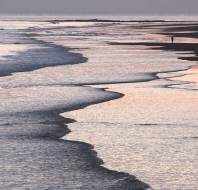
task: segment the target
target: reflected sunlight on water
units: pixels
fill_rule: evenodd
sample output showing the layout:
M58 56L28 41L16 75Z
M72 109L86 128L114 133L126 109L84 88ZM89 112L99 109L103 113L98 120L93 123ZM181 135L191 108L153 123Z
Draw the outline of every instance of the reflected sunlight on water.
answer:
M23 190L27 187L32 189L37 185L42 185L43 189L57 188L66 189L112 189L122 187L123 184L131 187L127 177L100 167L92 154L92 146L71 141L64 141L57 138L66 134L63 122L64 118L60 118L58 114L69 110L73 111L62 114L65 118L75 119L76 122L68 125L72 132L64 138L76 141L82 141L94 145L99 157L104 160L104 166L110 169L128 173L147 183L157 190L196 190L198 181L197 126L198 101L197 82L197 67L185 70L197 63L178 59L178 56L194 56L192 51L166 51L159 49L154 49L140 45L111 45L110 42L166 42L165 46L170 43L170 36L158 34L168 26L149 27L145 22L108 23L96 22L51 22L52 17L43 17L40 21L38 17L20 17L21 21L12 17L11 21L0 21L1 28L0 33L0 71L3 77L0 77L0 92L1 150L0 168L5 172L0 177L4 181L8 182L8 186L2 190L10 189L14 183L17 184L17 190ZM183 37L176 37L174 42L189 43L198 43L195 39ZM148 17L158 19L162 18L180 20L197 19L197 17L155 17ZM148 19L145 17L127 16L126 19ZM121 92L125 97L111 101L106 101L121 97ZM91 104L96 104L80 110L76 110ZM157 25L164 25L160 20ZM47 141L42 137L49 137ZM179 24L171 22L170 24Z

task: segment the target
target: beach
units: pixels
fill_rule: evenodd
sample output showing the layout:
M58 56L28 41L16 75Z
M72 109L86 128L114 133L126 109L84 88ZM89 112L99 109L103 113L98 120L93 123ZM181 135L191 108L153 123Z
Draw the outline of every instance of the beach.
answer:
M99 87L125 94L125 96L120 99L91 106L84 109L63 114L63 116L76 119L77 123L69 124L69 128L72 132L65 137L65 139L76 140L94 145L95 149L98 153L98 156L104 160L104 166L118 171L133 172L138 178L151 185L155 189L196 189L197 177L196 145L197 133L196 123L197 117L195 113L197 113L197 93L191 93L191 85L180 85L172 86L169 89L165 88L164 90L159 87L148 87L143 85L119 84L113 85L104 85ZM193 77L191 76L192 72L188 71L189 76L171 78L171 80L186 81L193 83L197 80L197 71L193 71ZM162 83L149 82L154 86L159 86L164 84Z
M198 70L197 65L197 37L196 32L198 24L196 20L180 20L174 17L169 20L153 19L135 20L109 19L73 19L65 17L59 18L48 17L40 18L33 17L7 18L2 17L0 22L1 26L0 35L0 138L1 143L0 148L0 189L5 190L62 189L87 190L141 190L145 189L168 190L195 190L197 186L198 175L197 154L197 104L198 100L197 87ZM171 44L170 35L174 37L174 44Z

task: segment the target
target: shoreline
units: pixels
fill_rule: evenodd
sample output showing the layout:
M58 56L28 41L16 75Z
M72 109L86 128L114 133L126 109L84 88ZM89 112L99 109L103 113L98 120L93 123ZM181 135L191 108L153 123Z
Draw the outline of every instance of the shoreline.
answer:
M167 76L163 78L162 76L162 78L167 80L176 81L174 80L181 82L179 79L182 79L183 75L187 75L187 78L188 76L188 72L192 70L197 64L190 66L185 69L180 70L176 70L167 72L161 72L153 74L154 76L155 74L156 78L150 81L152 81L158 79L160 79L160 74L165 74L167 75L169 73L173 74L178 74L180 75L175 77L171 76ZM98 84L100 87L101 85L103 86L98 88L101 88L108 89L108 91L112 91L117 92L124 94L124 96L128 95L122 92L124 91L113 91L116 89L112 88L111 89L111 84L114 84L119 86L123 84L124 85L129 83L123 82L125 83L114 83L94 84L97 89ZM163 85L163 88L172 88L170 87L175 85ZM62 138L67 139L68 139L68 136L72 136L72 130L71 133L64 137ZM112 168L108 166L110 165L105 165L105 159L104 161L104 167L110 168ZM69 140L70 139L79 141L78 140L78 138L72 138L69 137ZM64 113L62 115L64 116L64 114L67 116L67 115L71 115L70 114ZM193 83L195 81L188 81L189 83ZM132 45L140 45L136 43L137 44L133 43L135 44L129 44ZM80 121L79 122L77 118L77 124L78 122L82 123L82 121ZM92 114L88 112L88 116L90 114ZM87 141L84 140L83 142L87 142ZM91 84L89 85L91 86L93 85ZM177 85L181 85L183 84L179 84ZM93 105L89 107L91 108ZM92 144L89 140L88 142L91 143ZM96 148L95 151L97 151L98 152ZM98 157L102 157L102 158L104 157L100 156ZM88 123L84 121L83 121L83 122ZM163 44L160 45L163 46ZM185 50L188 51L188 49ZM129 84L131 84L130 81ZM105 109L104 107L103 111ZM69 128L71 127L69 126L68 126ZM196 60L198 59L193 59ZM115 45L117 45L116 43ZM120 43L119 45L121 45ZM125 45L124 43L123 45ZM190 59L189 61L191 61ZM197 72L196 74L198 74ZM137 83L139 83L138 81ZM88 85L90 84L86 84ZM123 98L122 96L121 98ZM73 116L69 116L71 117ZM81 117L83 117L82 115ZM104 122L103 120L102 122ZM112 123L114 123L113 121ZM196 52L195 53L196 55ZM179 60L179 57L178 58ZM187 74L186 73L187 71ZM93 110L92 111L93 113Z
M87 185L85 177L83 183L83 187L90 190L94 185L95 189L102 189L101 185L108 188L110 186L112 190L120 188L133 190L140 189L147 189L150 187L143 182L139 181L136 177L125 173L106 169L101 166L101 161L93 150L92 145L76 142L64 141L59 138L70 132L65 126L65 123L75 122L74 120L61 117L59 114L66 111L81 109L93 104L97 104L103 102L107 102L123 96L122 94L111 92L106 93L105 89L95 89L88 87L81 87L76 85L72 88L78 88L85 91L87 88L87 94L90 90L94 94L89 96L84 92L90 99L82 101L82 103L78 102L75 104L73 101L70 106L66 105L62 105L58 102L57 106L47 107L47 104L37 108L36 106L40 100L43 105L48 103L44 100L33 99L43 91L39 92L40 85L37 90L34 87L2 88L1 92L6 93L14 92L19 97L19 101L17 98L13 101L11 106L7 108L9 112L4 111L4 114L1 114L2 121L9 121L2 124L1 129L3 132L0 138L4 143L8 141L8 149L14 147L14 149L10 154L18 154L17 167L14 163L10 164L8 159L3 161L6 166L7 161L13 169L16 167L15 171L19 173L18 168L25 172L31 168L31 174L40 163L35 159L38 159L40 149L36 150L34 146L38 144L44 147L44 151L47 150L46 157L47 155L45 162L52 161L54 155L51 155L48 149L48 144L58 147L56 154L61 154L57 157L62 161L62 164L67 163L67 157L63 156L66 151L68 155L71 147L76 147L77 151L70 152L71 158L74 153L74 163L80 167L80 170L86 170L82 172L87 178L91 178L95 181L100 181L93 185L91 180ZM22 108L17 103L21 101L20 97L22 97L23 93L29 96L30 95L31 102L28 103L31 105L26 105ZM46 89L53 94L58 88L54 89L55 85ZM24 163L29 162L28 157L31 161L25 169L20 160L24 161ZM59 89L58 90L65 91L70 87L66 86ZM35 69L23 68L23 72L31 71ZM12 125L15 125L15 130L9 130ZM26 154L19 154L17 153L23 150ZM62 172L66 172L63 176L68 174L63 167ZM70 184L74 180L72 175L71 180ZM28 152L34 148L34 152ZM88 169L89 173L83 173ZM10 178L12 184L14 182L12 178ZM22 93L18 93L18 92L21 88ZM45 67L47 65L41 65L41 67ZM8 71L10 74L16 73ZM44 179L48 180L49 176ZM38 185L42 185L41 184L37 181ZM9 98L5 99L9 102ZM17 109L18 105L21 109ZM78 160L82 160L80 164ZM63 186L62 182L59 186ZM51 185L50 181L47 182ZM17 74L20 74L18 70ZM30 179L33 178L29 176ZM10 180L8 184L9 187ZM44 142L48 143L44 144ZM46 169L52 168L50 167ZM26 99L28 104L27 98Z
M6 99L10 101L11 105L8 109L11 113L5 111L5 115L1 115L5 121L10 120L6 124L2 123L5 134L3 132L0 140L5 138L11 142L11 148L16 144L12 145L15 140L20 149L21 139L22 141L22 145L27 148L27 153L35 142L40 142L39 146L46 146L47 153L42 155L46 157L46 163L44 163L46 172L51 171L51 163L54 168L58 167L58 172L57 176L61 175L66 178L68 174L68 166L73 173L70 179L72 184L75 179L75 174L79 172L80 174L79 178L83 180L81 183L84 188L93 189L92 179L95 181L95 189L111 188L112 189L147 189L152 187L126 172L126 173L108 169L103 167L103 163L95 151L93 145L82 142L64 140L58 139L65 135L67 136L72 134L68 127L71 123L76 124L78 123L78 118L76 121L72 119L62 117L62 113L65 112L69 113L73 111L76 113L99 106L106 104L113 104L117 101L122 101L128 93L118 93L116 87L111 89L111 86L117 86L128 85L136 85L155 82L160 79L157 75L161 72L157 72L153 73L145 73L149 79L146 81L142 74L140 81L133 81L134 83L119 82L116 84L111 84L101 83L104 87L97 88L97 83L91 83L96 85L89 87L90 83L84 84L76 83L70 87L68 82L62 84L57 82L57 86L52 79L52 84L48 83L45 87L46 93L42 91L42 85L38 83L36 86L32 81L33 86L27 84L27 88L24 84L17 86L13 81L13 86L6 88L2 88L2 92L13 95ZM53 45L47 42L36 40L39 42L49 45L53 48L58 47L59 50L72 54L73 56L77 55L79 59L74 61L79 63L80 57L82 62L87 62L88 58L83 56L83 53L72 53L62 46L57 45ZM68 104L64 102L64 98L68 101L67 96L72 96L72 92L75 94L83 94L79 97L74 97L77 98ZM27 106L22 104L25 108L21 108L20 103L24 101L23 99L17 98L24 95L25 93L26 95ZM41 67L55 66L60 65L60 59L55 63L53 62L48 65L41 64ZM25 69L22 74L8 71L14 76L24 74L31 70ZM32 153L35 153L35 157L40 154L35 145L35 149L29 154L32 158ZM70 182L62 178L63 182L59 181L58 185L70 184ZM52 180L49 176L44 179L48 180L49 185ZM12 130L9 130L14 124L16 132ZM51 94L56 94L56 98L49 95ZM54 155L57 155L56 162L54 161ZM17 95L16 101L11 99ZM34 164L29 163L34 170ZM26 79L25 74L21 80ZM47 147L53 146L53 150ZM19 105L16 103L17 99L19 101ZM36 70L40 68L40 67L36 66ZM104 113L109 110L104 109ZM25 156L25 161L29 160ZM105 187L100 187L100 183ZM124 92L128 90L124 88ZM49 175L48 173L44 173L45 175ZM47 142L47 146L44 142L43 141ZM55 174L51 173L52 177ZM38 98L39 93L41 97ZM87 116L89 117L93 112ZM7 110L6 104L4 105ZM121 120L126 118L122 117ZM28 38L31 36L25 36ZM122 113L124 109L120 111ZM18 154L18 148L16 152ZM38 162L39 167L40 162Z
M134 113L130 113L130 115L126 115L128 109L126 105L130 105L131 101L127 101L126 97L130 95L130 94L127 94L127 91L123 91L123 89L128 89L130 93L136 89L127 85L131 85L127 83L125 84L117 84L99 85L99 88L104 88L110 91L118 92L124 94L124 97L108 102L103 103L95 105L91 105L83 109L71 112L60 114L65 117L73 118L77 121L66 126L72 131L62 138L66 140L71 140L79 142L85 142L93 145L94 151L96 151L98 155L104 162L102 166L109 169L118 171L122 172L126 172L130 174L129 170L119 167L119 162L123 163L122 162L123 158L115 153L114 155L109 155L107 150L112 151L102 144L104 143L108 144L108 139L113 143L117 144L114 135L109 135L109 137L101 137L102 129L107 136L109 132L110 133L115 133L115 135L119 135L120 130L118 126L118 133L114 130L110 128L102 127L108 125L120 125L126 121L125 125L129 125L133 120L129 121L129 117L133 117ZM160 124L153 119L156 117L152 117L150 121L142 121L142 123L136 123L134 119L134 125L139 126L154 126L154 128ZM142 180L150 185L155 189L155 186L149 181L139 175L137 175L138 171L132 172L138 179ZM138 90L138 95L151 93L153 91L158 94L160 91L153 90L158 87L154 87L156 88L147 91L147 89L143 90ZM125 106L120 108L124 112L125 116L115 110L121 105ZM179 92L176 94L181 96L181 88L174 89ZM170 76L171 80L175 79L179 80L181 76L174 77ZM112 165L111 161L112 156L116 160L114 160L115 164ZM162 123L161 126L170 125L174 125L167 123ZM119 147L116 147L118 154L122 154L118 151L121 151ZM171 87L160 87L167 89ZM93 88L98 87L96 84ZM165 93L164 97L169 94ZM175 125L179 125L176 121ZM98 137L94 133L100 135ZM110 136L114 136L113 140ZM96 138L101 138L101 141ZM125 102L119 104L118 102ZM138 163L131 163L135 165ZM162 91L163 94L166 91ZM126 103L124 100L122 99L126 99ZM156 110L153 107L152 110ZM102 109L104 113L101 113ZM162 109L160 112L162 115ZM183 122L182 125L186 125ZM104 149L100 147L104 146ZM198 70L196 74L198 75ZM185 99L183 101L187 102ZM183 98L187 95L184 95ZM191 96L188 97L191 99ZM141 117L144 118L144 115ZM170 78L166 78L167 80ZM113 114L113 116L110 115Z

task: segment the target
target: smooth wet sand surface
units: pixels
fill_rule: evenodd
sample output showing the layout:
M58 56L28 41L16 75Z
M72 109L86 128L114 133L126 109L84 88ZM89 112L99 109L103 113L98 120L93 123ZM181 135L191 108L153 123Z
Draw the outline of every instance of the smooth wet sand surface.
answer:
M151 184L155 189L166 190L197 190L197 168L196 161L197 133L196 102L197 95L195 83L186 82L185 71L173 73L180 70L184 70L197 63L188 60L195 59L196 46L191 39L179 34L181 38L175 38L176 46L170 45L170 36L161 34L162 30L168 30L176 24L181 26L187 22L178 23L150 22L111 22L107 23L99 22L58 22L49 17L47 21L36 19L19 21L15 18L11 21L0 21L0 51L0 170L0 190L49 189L64 190L132 190L147 189ZM69 133L69 129L64 126L68 124L72 131L67 138L75 140L73 141L59 139ZM93 144L98 153L99 159L93 149ZM187 58L179 61L178 56ZM69 113L63 114L66 118L60 116L64 111ZM93 84L97 86L81 86ZM106 91L98 88L108 88ZM71 124L75 118L77 122ZM196 75L193 74L193 82ZM115 85L105 85L110 83ZM104 159L104 164L100 159Z
M178 89L179 88L183 88L181 87L188 89L193 89L197 90L198 88L198 68L197 66L193 66L191 69L181 72L179 72L177 73L182 75L178 77L175 77L171 78L171 80L182 81L185 83L186 83L186 84L178 86L177 84Z
M196 189L198 177L198 164L197 162L198 156L196 147L198 146L197 136L198 132L197 126L198 100L198 92L190 90L178 89L174 85L172 88L152 87L157 81L150 82L150 86L142 84L120 84L97 86L113 91L125 94L123 98L112 101L90 106L82 110L78 110L73 112L64 113L63 116L75 119L78 123L68 124L72 132L64 138L90 143L94 145L98 154L103 160L106 167L135 174L139 178L149 184L155 189L161 189L165 190L176 189L183 189L187 190ZM178 73L180 77L171 78L171 80L197 82L197 70L191 68L190 70ZM157 85L164 82L160 81ZM183 73L187 75L181 76Z
M85 109L67 113L66 115L71 117L75 119L79 122L100 122L121 123L123 122L137 124L172 124L181 125L190 124L194 125L197 120L196 112L198 111L197 103L198 97L198 92L184 91L186 90L178 89L154 88L146 88L137 87L133 88L133 85L129 84L120 84L116 85L105 85L100 87L108 88L108 90L125 94L123 98L116 100L92 106Z
M1 61L3 59L7 59L3 57L6 56L7 56L19 53L20 52L22 52L28 49L28 46L26 45L22 45L6 44L0 44L0 57Z

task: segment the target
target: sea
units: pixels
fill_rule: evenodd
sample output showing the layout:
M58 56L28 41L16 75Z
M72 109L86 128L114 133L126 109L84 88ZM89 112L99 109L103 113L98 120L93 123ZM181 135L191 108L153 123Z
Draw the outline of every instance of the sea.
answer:
M196 45L198 41L195 36L188 35L197 32L198 22L198 15L101 15L52 15L0 15L0 190L8 190L106 190L141 190L145 189L164 190L196 190L198 178L198 135L198 105L198 79L197 61L189 59L197 56ZM170 36L175 35L174 42L177 47L172 47ZM182 46L188 44L188 49Z

